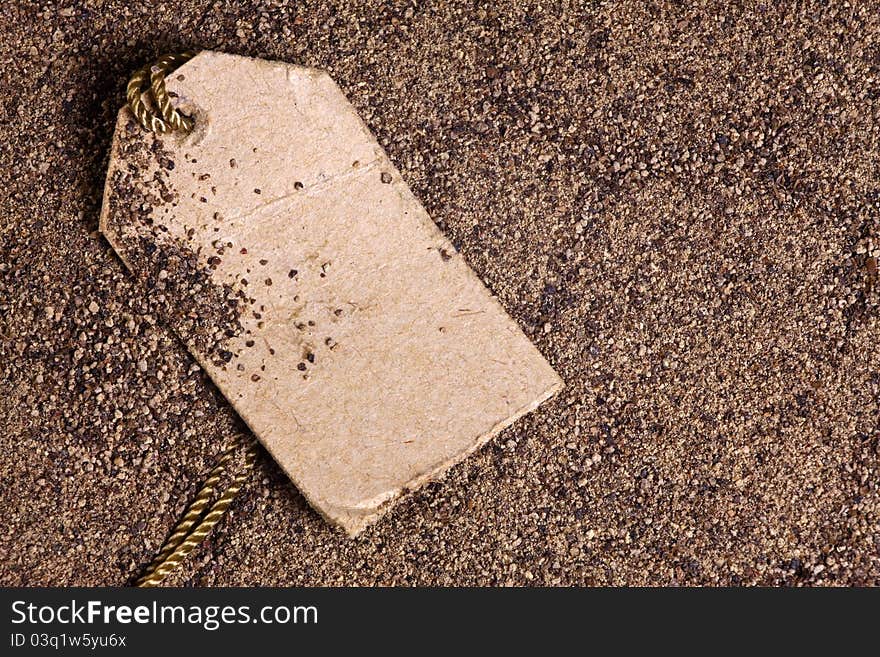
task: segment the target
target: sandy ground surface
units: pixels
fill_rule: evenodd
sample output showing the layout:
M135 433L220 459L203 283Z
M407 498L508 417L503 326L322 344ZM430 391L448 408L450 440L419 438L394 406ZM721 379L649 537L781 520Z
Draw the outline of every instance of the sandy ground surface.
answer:
M150 560L238 419L136 289L96 228L111 130L128 74L159 53L200 46L328 69L377 135L428 211L568 383L565 391L438 482L411 497L356 541L329 530L268 457L218 530L170 581L180 585L337 584L877 584L880 580L880 366L877 265L880 248L880 11L869 2L779 11L771 2L682 8L677 2L515 3L494 9L479 3L255 3L180 1L148 11L146 2L2 3L0 122L3 127L0 196L0 584L124 584Z

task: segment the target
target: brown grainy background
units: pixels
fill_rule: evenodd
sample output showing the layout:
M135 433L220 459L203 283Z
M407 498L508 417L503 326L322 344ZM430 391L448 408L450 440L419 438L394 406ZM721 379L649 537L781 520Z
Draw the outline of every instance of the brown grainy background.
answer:
M877 261L880 250L880 12L874 3L809 3L797 12L772 2L731 4L516 2L488 9L483 3L207 3L184 0L162 4L118 2L0 3L2 38L0 216L0 584L124 584L151 558L237 419L134 287L96 228L111 129L128 74L159 53L199 47L307 64L328 69L377 135L430 213L568 382L565 392L352 542L328 529L268 458L220 528L171 581L176 584L877 584L880 580L880 368Z

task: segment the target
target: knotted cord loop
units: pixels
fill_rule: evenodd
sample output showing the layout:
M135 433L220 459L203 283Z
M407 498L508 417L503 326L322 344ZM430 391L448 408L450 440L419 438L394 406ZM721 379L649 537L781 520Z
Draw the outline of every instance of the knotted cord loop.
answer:
M153 64L142 67L129 80L126 91L127 104L138 121L145 129L159 133L164 133L175 130L188 132L193 129L195 123L192 119L181 114L173 106L169 95L166 90L164 78L169 73L196 55L197 51L188 51L178 54L165 54ZM145 93L150 103L158 110L158 115L144 100ZM149 85L146 91L141 91L145 84Z

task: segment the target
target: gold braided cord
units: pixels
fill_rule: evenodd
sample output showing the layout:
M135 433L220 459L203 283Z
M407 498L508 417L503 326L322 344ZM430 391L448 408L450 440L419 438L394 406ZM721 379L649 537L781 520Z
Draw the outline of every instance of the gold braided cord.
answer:
M173 106L165 86L165 76L191 58L197 53L190 51L178 54L167 54L161 57L151 68L150 81L150 89L154 100L164 121L174 130L182 130L188 132L192 130L194 123L191 118L181 115Z
M189 553L203 541L222 517L238 493L253 469L258 449L256 442L240 434L234 438L230 446L225 449L216 466L212 469L196 497L144 573L135 583L140 587L154 587L159 585L180 563ZM243 468L234 475L230 484L215 502L208 508L210 501L214 496L216 487L237 450L243 447L245 451Z
M225 471L227 464L233 457L237 444L231 444L222 455L216 466L212 469L196 496L195 500L191 503L167 540L148 567L146 572L151 572L163 562L186 537L192 528L201 517L216 492L216 487Z
M160 134L174 130L190 131L194 126L193 120L180 114L171 104L170 98L165 88L164 76L197 54L194 50L181 53L164 55L155 64L145 66L137 71L128 82L126 93L127 103L138 122L146 129ZM148 106L143 97L145 92L152 104L156 106L161 116L159 116ZM146 84L150 85L147 91L142 93L142 87Z
M143 101L141 92L141 88L144 82L148 80L149 74L149 67L144 67L136 72L129 81L126 94L128 105L138 122L146 129L154 132L161 133L167 132L169 128L163 120L153 114Z

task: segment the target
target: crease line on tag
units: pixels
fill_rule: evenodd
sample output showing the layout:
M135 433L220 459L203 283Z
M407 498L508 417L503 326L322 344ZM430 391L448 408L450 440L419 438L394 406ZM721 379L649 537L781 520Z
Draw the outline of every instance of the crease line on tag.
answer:
M303 196L314 197L325 190L341 181L361 176L378 168L381 161L377 158L351 171L343 171L329 176L316 183L290 193L274 198L254 207L245 213L228 217L226 221L235 221L248 219L260 213L276 207L291 199L295 199Z

